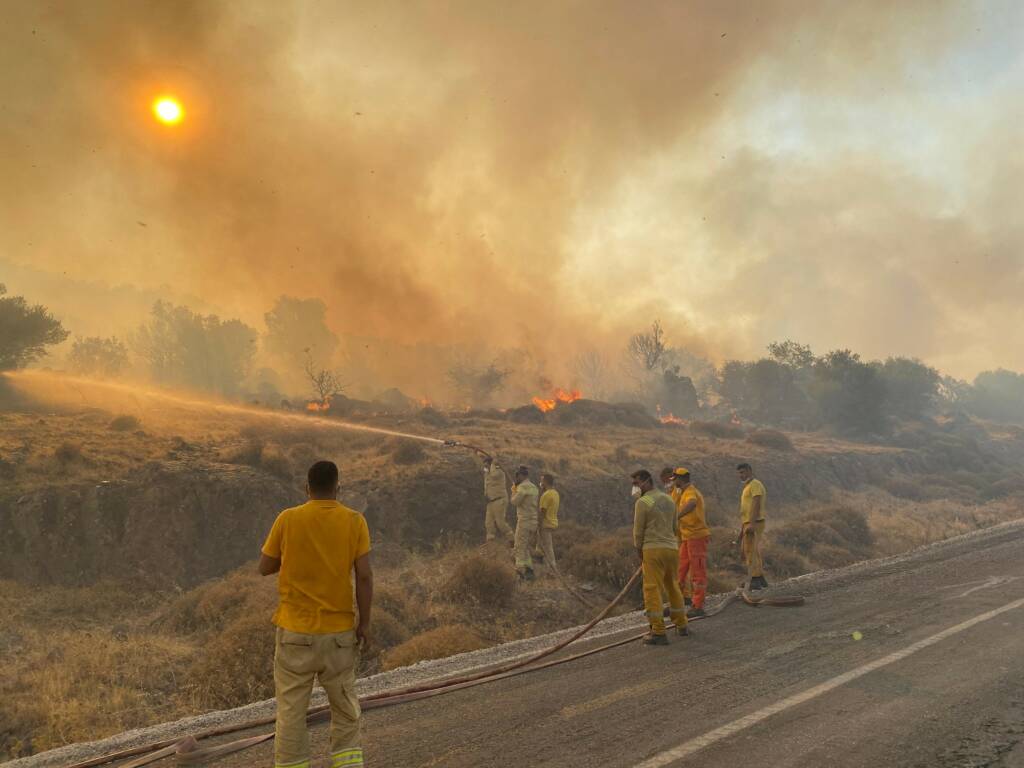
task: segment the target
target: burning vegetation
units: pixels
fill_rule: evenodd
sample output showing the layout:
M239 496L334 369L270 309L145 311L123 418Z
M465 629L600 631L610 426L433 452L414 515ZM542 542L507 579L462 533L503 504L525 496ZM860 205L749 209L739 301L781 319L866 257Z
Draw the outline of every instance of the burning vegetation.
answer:
M582 398L582 394L578 389L566 390L559 387L554 390L550 398L544 398L537 396L532 397L532 403L543 412L548 412L554 410L561 403L567 404L572 403Z

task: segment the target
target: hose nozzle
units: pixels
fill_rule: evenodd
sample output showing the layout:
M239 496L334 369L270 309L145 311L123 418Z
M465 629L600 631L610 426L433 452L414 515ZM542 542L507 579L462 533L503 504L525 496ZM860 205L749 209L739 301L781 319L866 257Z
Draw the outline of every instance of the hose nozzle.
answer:
M442 444L447 447L458 447L462 445L459 441L452 439L445 439Z

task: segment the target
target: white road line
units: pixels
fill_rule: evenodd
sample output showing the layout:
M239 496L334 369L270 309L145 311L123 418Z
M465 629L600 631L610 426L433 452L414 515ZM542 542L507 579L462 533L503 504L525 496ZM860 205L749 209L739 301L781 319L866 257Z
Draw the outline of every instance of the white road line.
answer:
M691 755L715 743L785 710L806 702L878 669L902 660L928 647L981 623L1024 605L1024 597L958 624L900 650L831 679L825 682L688 741L637 764L634 768L661 768Z

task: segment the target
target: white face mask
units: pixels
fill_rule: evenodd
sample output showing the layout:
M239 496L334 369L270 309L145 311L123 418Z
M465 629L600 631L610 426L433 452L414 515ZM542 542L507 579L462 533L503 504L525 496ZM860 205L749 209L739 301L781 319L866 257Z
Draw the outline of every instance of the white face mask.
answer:
M638 497L642 495L642 492L639 486L636 485L632 486L631 496Z

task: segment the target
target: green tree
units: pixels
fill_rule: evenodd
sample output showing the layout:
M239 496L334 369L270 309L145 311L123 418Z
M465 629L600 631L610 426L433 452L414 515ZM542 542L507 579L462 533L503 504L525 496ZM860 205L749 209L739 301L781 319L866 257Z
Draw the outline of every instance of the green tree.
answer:
M307 353L317 360L329 364L333 358L338 345L338 338L326 325L326 305L318 299L302 299L282 295L277 300L273 308L264 315L267 330L264 339L265 350L287 364L290 371L305 370Z
M83 375L113 377L121 373L128 363L128 350L125 344L116 338L87 337L75 339L68 357L69 366L75 372Z
M876 364L885 388L886 395L885 410L888 415L901 419L915 420L924 418L934 412L938 403L941 378L937 370L926 365L919 360L902 357L890 357L884 363Z
M1024 374L1004 369L999 369L994 371L984 371L975 378L972 389L966 399L969 411L982 418L1005 422L1024 423Z
M814 367L815 378L813 392L820 417L823 421L842 432L861 435L884 433L886 429L885 406L886 391L884 382L876 367L862 362L859 355L848 350L835 350L816 360Z
M7 296L6 285L0 284L0 370L9 370L22 368L45 356L47 346L59 344L67 338L68 333L43 305L30 305L23 296Z
M145 363L154 380L166 384L210 391L229 396L237 394L243 380L248 373L256 350L257 331L238 320L222 320L214 315L205 316L192 312L189 308L160 301L154 305L149 318L130 338L131 348Z

